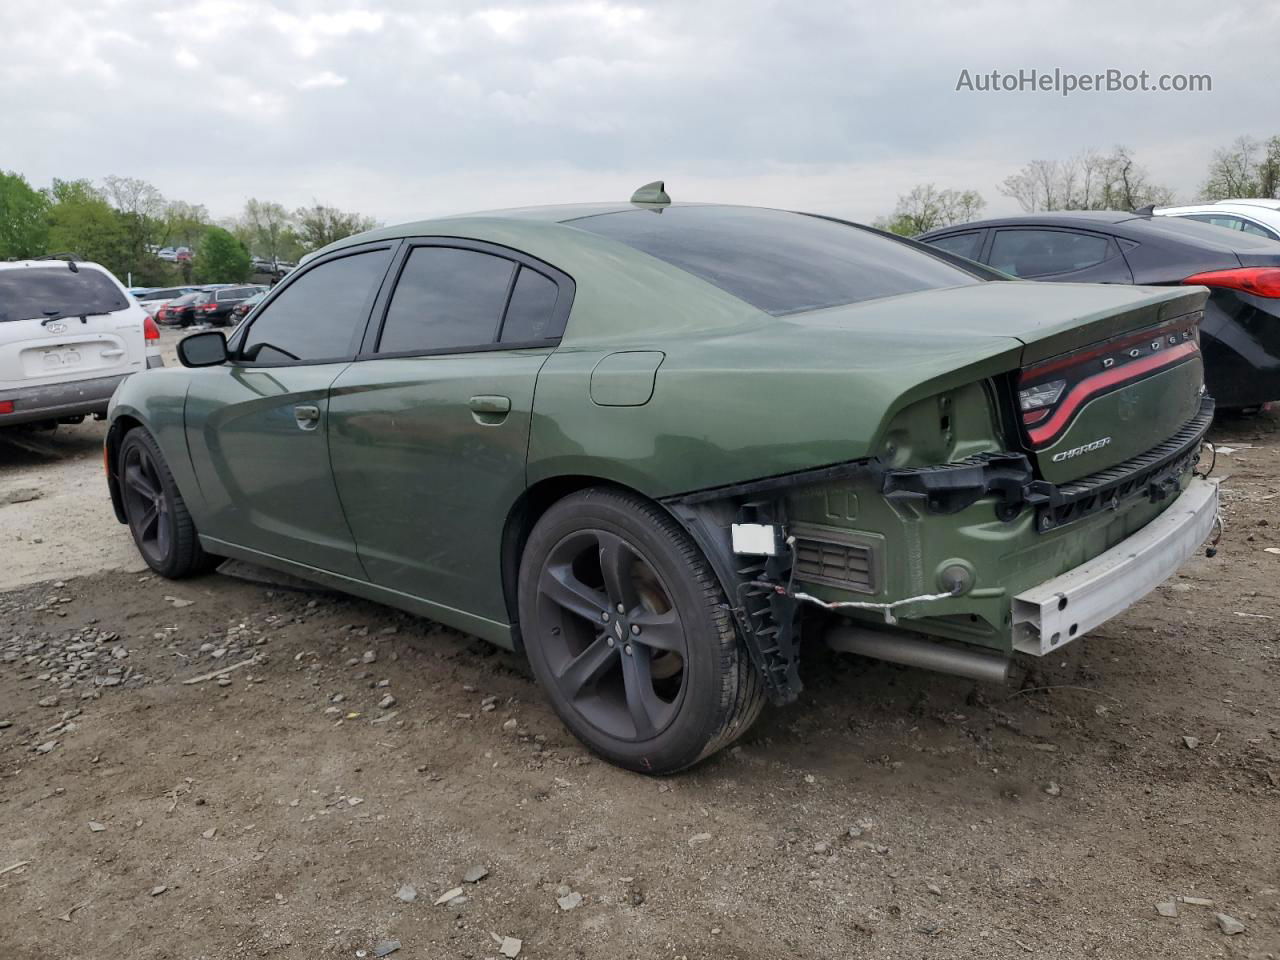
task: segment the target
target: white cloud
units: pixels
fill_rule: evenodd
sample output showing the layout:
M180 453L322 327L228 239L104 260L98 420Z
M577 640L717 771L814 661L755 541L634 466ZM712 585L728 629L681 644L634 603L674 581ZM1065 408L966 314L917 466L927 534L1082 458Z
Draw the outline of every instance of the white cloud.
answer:
M337 74L331 71L324 71L298 81L297 86L300 90L309 90L325 88L333 88L345 86L348 82L348 78Z
M1107 6L1106 28L1065 0L1028 6L1015 0L865 5L833 0L788 4L770 0L433 0L190 0L179 9L141 0L66 5L39 0L0 0L0 117L4 117L3 164L43 186L53 177L144 176L169 196L207 203L216 214L233 214L250 195L296 206L316 197L391 221L437 213L551 201L625 197L640 183L665 176L675 197L769 203L868 219L889 212L898 194L921 182L981 191L995 213L1011 206L996 189L1003 178L1031 159L1065 157L1085 147L1129 146L1157 181L1193 195L1213 150L1240 135L1280 135L1261 77L1272 76L1280 6L1255 4L1248 15L1205 14L1199 0L1144 0ZM955 93L960 69L1014 71L1026 67L1086 72L1108 69L1212 73L1212 95ZM117 132L142 117L201 118L202 151L173 154Z

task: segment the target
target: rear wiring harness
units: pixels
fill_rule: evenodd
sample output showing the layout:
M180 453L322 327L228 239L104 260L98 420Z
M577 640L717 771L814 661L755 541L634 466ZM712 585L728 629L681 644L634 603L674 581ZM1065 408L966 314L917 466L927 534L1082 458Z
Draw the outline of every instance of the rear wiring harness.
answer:
M829 611L854 609L882 611L886 624L893 625L898 622L893 612L895 608L915 603L936 601L953 598L961 594L959 589L949 592L921 595L884 603L861 601L846 601L828 602L804 592L794 590L794 577L797 561L794 536L787 536L786 543L792 554L792 564L787 586L767 581L751 581L749 585L766 588L784 596L800 601L813 604Z

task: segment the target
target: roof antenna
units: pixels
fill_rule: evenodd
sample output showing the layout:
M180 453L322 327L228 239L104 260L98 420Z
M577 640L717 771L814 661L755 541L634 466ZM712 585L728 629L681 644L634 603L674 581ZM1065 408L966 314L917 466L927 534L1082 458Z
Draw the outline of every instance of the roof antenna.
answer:
M1141 216L1150 217L1155 215L1154 210L1155 204L1149 204L1133 211L1135 216Z
M665 181L654 181L643 186L636 190L630 198L630 202L638 204L668 205L672 202L665 190Z

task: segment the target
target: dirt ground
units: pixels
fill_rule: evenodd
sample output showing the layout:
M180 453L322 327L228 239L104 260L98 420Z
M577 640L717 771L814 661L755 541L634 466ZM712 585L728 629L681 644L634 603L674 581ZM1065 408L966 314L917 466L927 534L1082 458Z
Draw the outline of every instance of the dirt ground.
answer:
M594 761L561 727L517 658L455 632L369 603L326 594L283 591L220 575L175 584L141 573L124 528L113 523L99 473L100 424L60 430L43 453L0 443L0 528L7 592L0 593L0 958L360 958L399 942L395 960L500 957L501 938L519 938L522 958L1021 958L1272 957L1280 955L1280 556L1264 550L1280 546L1280 419L1273 414L1216 428L1227 527L1216 558L1198 558L1134 609L1002 689L809 649L802 702L767 714L738 747L683 775L658 782ZM246 660L222 681L187 681ZM1224 935L1217 913L1239 920L1245 932ZM25 487L40 499L4 498Z

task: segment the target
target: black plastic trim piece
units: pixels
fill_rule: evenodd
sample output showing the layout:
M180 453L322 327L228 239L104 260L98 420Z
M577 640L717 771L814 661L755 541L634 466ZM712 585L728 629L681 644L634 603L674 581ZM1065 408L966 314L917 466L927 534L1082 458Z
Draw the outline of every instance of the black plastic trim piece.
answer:
M1198 412L1173 435L1142 454L1091 475L1060 485L1036 479L1028 457L1020 453L984 453L952 464L885 470L881 489L887 500L914 503L929 513L947 515L959 512L988 496L997 497L995 508L998 519L1011 522L1028 506L1037 510L1036 529L1041 532L1055 529L1105 509L1114 509L1131 497L1146 496L1155 503L1172 493L1182 472L1198 458L1199 446L1213 420L1214 402L1206 396Z
M1158 502L1177 492L1181 475L1198 460L1200 444L1213 422L1215 404L1211 398L1205 397L1197 414L1166 440L1140 455L1093 474L1058 486L1049 502L1037 506L1037 529L1042 532L1058 528L1106 509L1116 509L1123 501L1144 496L1152 502Z

